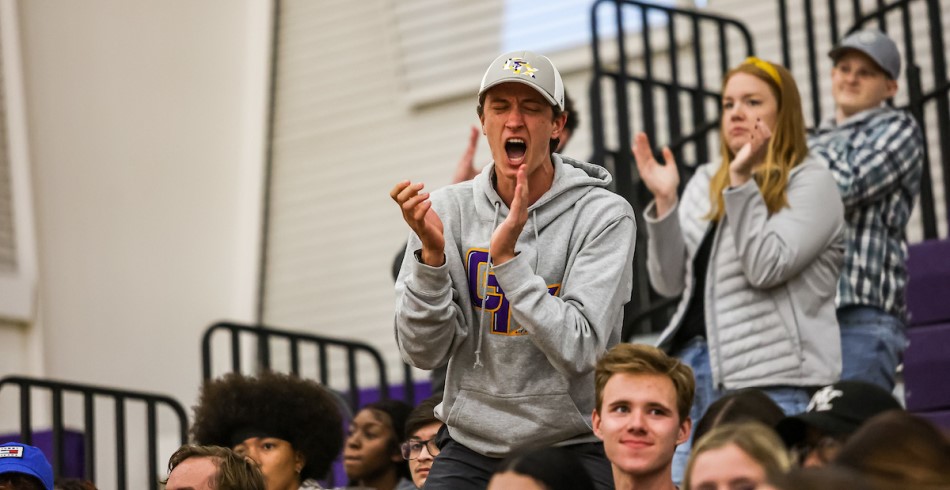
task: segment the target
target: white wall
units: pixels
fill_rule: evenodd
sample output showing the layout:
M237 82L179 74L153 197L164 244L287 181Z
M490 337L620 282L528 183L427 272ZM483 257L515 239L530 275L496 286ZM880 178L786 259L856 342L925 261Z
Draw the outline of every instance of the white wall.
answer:
M264 0L161 0L89 0L81 2L19 1L20 25L40 275L38 320L29 326L0 326L0 354L23 363L6 363L0 374L27 373L59 379L165 393L181 401L190 411L200 383L200 336L204 328L218 319L253 320L255 308L269 64L271 2ZM40 344L33 356L22 352L32 342ZM141 473L142 462L135 461L129 467ZM99 488L111 489L112 481L103 481ZM164 432L163 440L174 440L173 433Z

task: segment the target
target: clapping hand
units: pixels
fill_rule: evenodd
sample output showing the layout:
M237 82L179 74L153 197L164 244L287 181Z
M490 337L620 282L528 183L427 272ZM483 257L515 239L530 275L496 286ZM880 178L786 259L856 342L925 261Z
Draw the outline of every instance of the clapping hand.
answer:
M495 230L492 235L490 245L490 252L493 264L502 264L515 257L515 248L517 240L525 226L528 216L527 203L528 205L529 187L525 168L523 164L518 170L516 177L516 185L508 216Z
M641 132L636 135L632 146L632 150L640 177L655 199L657 216L662 216L675 204L677 197L677 190L680 180L676 163L671 150L667 146L662 149L665 163L661 165L655 158L651 149L649 140L645 133Z
M412 184L409 180L398 183L390 192L390 196L400 206L404 220L422 241L422 260L425 264L435 267L441 266L445 262L444 251L445 242L441 220L432 208L430 194L422 191L424 184L420 183Z

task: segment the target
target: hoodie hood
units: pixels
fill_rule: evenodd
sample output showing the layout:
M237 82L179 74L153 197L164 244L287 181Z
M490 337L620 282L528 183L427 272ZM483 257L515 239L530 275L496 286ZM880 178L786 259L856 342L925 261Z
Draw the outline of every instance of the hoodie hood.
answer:
M552 159L555 169L555 173L551 188L534 203L528 207L528 211L535 221L539 232L558 216L593 189L598 187L607 188L612 181L611 175L602 167L557 154L552 154ZM479 175L475 177L472 188L476 212L479 220L490 222L495 221L496 205L499 211L498 219L499 223L507 217L509 209L495 189L492 183L494 172L494 162L485 167Z

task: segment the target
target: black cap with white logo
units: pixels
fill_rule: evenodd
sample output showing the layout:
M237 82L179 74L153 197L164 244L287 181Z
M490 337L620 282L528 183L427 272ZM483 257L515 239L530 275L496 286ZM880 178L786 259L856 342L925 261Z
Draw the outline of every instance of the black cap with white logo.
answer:
M899 402L888 392L879 386L859 381L841 381L819 390L814 394L805 413L785 418L778 423L776 428L786 445L790 447L805 440L808 427L813 427L828 435L837 436L847 436L854 432L867 420L876 415L885 411L902 408Z

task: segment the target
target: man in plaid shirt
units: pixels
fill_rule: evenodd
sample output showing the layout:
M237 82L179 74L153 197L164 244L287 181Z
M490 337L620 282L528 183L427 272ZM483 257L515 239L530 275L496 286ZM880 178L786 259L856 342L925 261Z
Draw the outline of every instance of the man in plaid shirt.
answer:
M822 123L808 143L813 154L827 162L837 181L846 211L848 248L838 285L838 316L842 338L843 380L864 380L892 391L896 368L907 342L904 333L906 314L904 294L907 277L905 262L907 256L905 231L920 184L923 152L922 134L916 122L908 113L890 108L883 103L896 94L901 61L895 43L878 30L863 30L849 35L828 54L834 61L832 72L832 91L836 106L835 116Z

